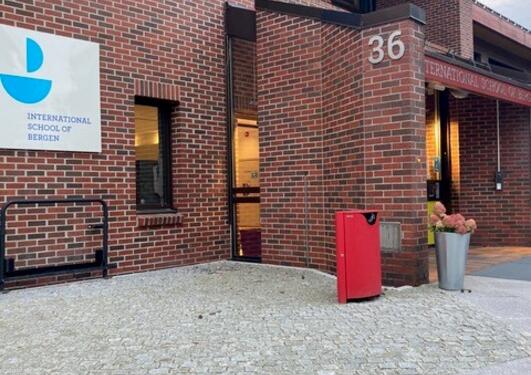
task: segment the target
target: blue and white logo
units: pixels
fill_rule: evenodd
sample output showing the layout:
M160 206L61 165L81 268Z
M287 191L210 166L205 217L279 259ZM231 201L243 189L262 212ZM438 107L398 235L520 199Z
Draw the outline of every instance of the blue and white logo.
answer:
M50 92L52 87L52 80L37 78L27 76L6 74L0 71L0 81L3 87L12 98L22 103L29 104L34 104L40 102L46 98ZM40 69L44 60L44 56L41 46L34 40L28 37L26 39L26 73L34 73Z

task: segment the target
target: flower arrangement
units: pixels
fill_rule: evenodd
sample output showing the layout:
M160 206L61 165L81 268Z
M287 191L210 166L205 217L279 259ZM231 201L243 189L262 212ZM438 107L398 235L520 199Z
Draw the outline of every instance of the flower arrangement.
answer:
M466 220L461 214L455 214L447 215L445 206L441 203L437 202L434 207L431 215L430 216L430 229L436 232L446 232L462 234L473 233L477 229L477 225L475 219L470 219Z

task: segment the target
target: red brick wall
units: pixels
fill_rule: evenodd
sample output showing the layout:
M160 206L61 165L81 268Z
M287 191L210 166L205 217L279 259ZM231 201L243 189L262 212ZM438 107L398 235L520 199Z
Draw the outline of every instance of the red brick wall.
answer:
M52 265L62 265L72 263L94 262L94 250L102 247L102 230L89 230L89 225L102 223L102 208L97 204L87 205L61 205L53 208L39 207L12 207L7 210L7 219L6 254L8 258L14 259L16 269L22 269Z
M363 48L361 42L362 35L359 31L330 25L323 25L322 33L323 43L323 117L324 131L323 144L325 155L324 176L325 180L326 230L325 238L328 258L327 262L331 270L335 270L335 211L358 208L365 208L365 176L364 155L365 147L363 127L362 65Z
M384 253L384 282L396 285L423 283L427 277L425 194L425 116L423 62L423 34L421 25L408 21L365 30L361 32L302 18L259 11L257 17L258 114L261 131L261 205L263 258L265 262L304 266L307 250L310 265L327 271L335 270L333 213L339 209L372 208L380 211L384 220L401 222L404 235L401 251ZM374 67L368 63L370 36L379 33L386 37L397 29L402 30L402 39L407 46L405 56L397 62L386 61ZM308 203L308 231L305 230L304 190L305 173L307 173Z
M14 2L0 5L2 23L98 42L101 46L102 154L0 150L0 200L28 198L102 197L110 204L110 261L113 274L141 271L229 258L230 240L227 219L227 191L223 1L140 1L136 2L96 0L87 5L72 0L62 1L38 1L33 5ZM359 32L321 24L316 21L258 11L258 38L257 53L259 122L261 127L263 252L265 262L304 265L307 240L311 266L332 272L335 265L331 218L335 209L369 207L382 210L384 220L401 221L404 233L401 251L384 256L384 276L388 284L418 283L425 280L425 234L424 101L422 28L411 20ZM180 216L174 220L147 219L135 212L134 95L146 95L180 100L172 115L173 201ZM402 60L373 67L368 64L368 37L376 32L386 35L400 27L408 51ZM10 236L24 235L28 238L14 238L14 248L39 246L38 230L10 227ZM50 236L41 252L58 251L61 242ZM306 234L304 205L306 179L308 190L308 238ZM44 219L60 225L49 208ZM240 0L238 4L252 6L252 0ZM72 228L83 239L85 230Z
M41 152L0 150L0 202L13 198L103 197L110 205L110 261L113 267L112 273L124 273L229 258L229 228L227 224L225 95L223 1L116 1L94 0L89 3L70 0L69 1L3 2L0 6L0 23L101 43L102 153ZM139 81L159 83L168 92L178 87L180 102L172 117L173 187L174 206L182 216L182 225L175 224L155 227L138 227L135 201L134 119L133 115L134 95L140 93ZM162 92L151 95L163 96Z
M466 217L471 216L477 220L479 228L472 238L472 244L486 246L518 245L523 246L531 246L531 175L530 168L531 142L529 109L521 106L500 102L500 132L501 168L505 175L503 191L495 191L494 179L497 166L496 143L496 104L495 100L474 96L464 99L451 101L451 119L459 125L460 178L458 191L459 209Z
M324 216L322 127L321 106L322 94L321 67L321 25L318 21L257 10L257 53L258 113L260 133L261 222L262 226L262 258L263 262L301 266L305 265L305 252L309 253L311 266L326 269L326 258L323 251L323 222ZM308 218L309 231L306 231L304 206L305 198L304 182L307 180Z
M404 3L412 3L422 8L426 11L427 22L426 27L426 39L430 42L452 49L456 53L466 58L473 58L473 27L472 12L473 0L449 0L445 1L437 0L376 0L376 8L380 9Z

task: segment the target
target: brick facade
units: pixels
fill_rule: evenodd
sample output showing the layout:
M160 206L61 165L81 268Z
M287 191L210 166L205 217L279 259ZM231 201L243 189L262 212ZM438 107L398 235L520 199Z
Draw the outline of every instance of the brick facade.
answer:
M426 11L426 40L444 47L448 48L457 54L465 58L473 58L473 23L472 14L473 0L449 0L445 1L435 0L376 0L376 8L381 9L400 4L407 3L412 3L420 7Z
M229 228L227 224L225 88L223 1L146 1L128 2L99 0L88 3L69 1L8 2L0 5L0 23L97 42L101 47L102 154L93 154L62 152L0 151L0 181L1 201L18 198L102 197L110 204L110 254L111 274L141 271L228 258L230 246ZM172 114L173 206L182 217L162 220L137 216L135 204L134 106L135 94L179 101ZM15 243L22 232L9 224L8 252L22 246ZM42 252L54 252L58 241L52 240ZM29 232L26 247L36 243Z
M453 185L457 182L458 186L454 187L453 206L467 217L474 217L479 223L479 229L472 237L472 244L484 246L531 246L531 216L529 212L531 192L531 151L530 114L529 109L521 106L500 102L500 131L501 169L505 175L503 191L496 191L494 180L497 165L496 100L475 96L464 99L451 101L451 120L459 130L459 160L452 160L452 167L459 166L459 177L453 177Z
M230 234L227 218L227 150L226 127L224 1L145 1L129 2L96 0L89 3L66 1L9 2L0 4L0 23L100 43L102 134L102 154L0 150L0 202L15 199L58 199L71 197L102 198L108 202L110 209L110 259L111 274L127 273L230 258ZM141 215L136 211L133 107L136 95L175 102L171 123L172 149L173 204L177 214ZM65 250L81 247L83 240L95 247L97 241L89 241L84 220L74 226L69 233L66 229L74 218L61 217L60 210L38 210L40 217L30 216L8 220L7 256L16 258L17 267L59 264L65 260L62 256ZM286 0L285 2L336 9L328 0ZM16 282L16 286L68 280L71 275ZM232 3L254 9L254 0L235 0ZM72 237L75 233L75 238L64 242L60 237ZM54 230L60 234L46 233Z
M0 150L0 203L12 199L103 198L110 206L110 275L143 271L230 258L231 240L228 218L226 71L224 1L142 0L136 2L95 0L88 3L70 0L0 3L0 23L100 43L101 65L102 153L89 153ZM424 64L424 26L410 19L364 28L348 28L309 18L257 9L257 42L239 41L232 44L237 74L234 89L235 110L244 116L257 114L260 133L261 230L250 233L240 240L254 249L260 241L264 263L307 266L335 273L334 212L352 208L379 210L383 221L401 223L401 248L383 252L383 275L386 285L422 284L428 280L426 240L426 157L434 151L425 144L433 130L426 126ZM480 222L480 230L473 238L476 244L529 244L530 215L517 207L529 207L530 156L528 108L502 104L502 168L506 175L504 192L493 191L495 130L492 100L472 97L451 103L454 206ZM7 253L19 268L92 260L90 249L99 247L101 233L88 227L101 221L97 207L92 206L13 209L8 220ZM172 102L171 133L173 212L143 214L136 211L134 97L146 97ZM467 10L472 0L431 1L412 0L428 11L427 39L471 58L473 52L472 23ZM369 64L369 38L377 34L387 38L394 30L401 30L406 52L398 61L386 59L377 65ZM16 286L58 282L96 274L86 273L20 281L9 285ZM282 0L288 3L340 10L325 0ZM230 3L254 9L254 0L235 0ZM378 9L406 1L377 0ZM428 113L428 124L433 118L433 111Z

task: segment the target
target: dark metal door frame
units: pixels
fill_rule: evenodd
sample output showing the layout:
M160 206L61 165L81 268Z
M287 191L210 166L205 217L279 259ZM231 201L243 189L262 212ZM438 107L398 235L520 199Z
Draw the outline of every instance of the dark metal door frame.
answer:
M44 276L49 275L69 273L81 270L101 270L103 277L107 277L108 273L108 206L104 200L100 199L73 199L43 200L10 200L5 203L0 211L0 290L4 289L6 279L20 277ZM102 207L103 223L89 225L87 229L98 230L103 230L102 247L101 251L96 253L96 258L94 262L88 263L81 263L66 265L40 267L22 270L6 269L7 262L5 258L6 234L6 224L7 210L13 206L29 206L33 205L42 206L54 206L58 204L75 204L79 203L99 203Z
M238 197L237 194L255 193L260 188L239 188L235 186L234 160L233 162L234 150L233 140L234 134L233 128L235 120L233 94L232 40L233 38L237 38L252 41L256 41L256 15L254 11L242 8L230 6L227 2L225 16L225 32L226 30L225 45L226 87L227 123L227 162L228 214L231 237L231 259L252 262L260 262L260 258L240 256L238 254L239 243L238 238L237 216L236 203L243 203L259 203L259 197Z
M439 97L440 119L440 139L441 161L441 188L440 192L442 202L450 212L452 209L452 196L451 191L452 187L451 150L450 116L450 112L449 103L450 95L448 90L440 93Z
M226 40L226 60L227 112L227 142L228 150L227 154L228 186L228 203L229 223L231 234L231 259L252 262L260 262L260 258L240 256L238 252L239 247L237 217L237 211L236 207L237 203L259 203L259 197L238 197L238 194L244 194L259 193L259 188L239 188L235 186L234 157L234 147L233 143L234 133L234 124L235 120L233 104L233 85L231 37L227 35Z

